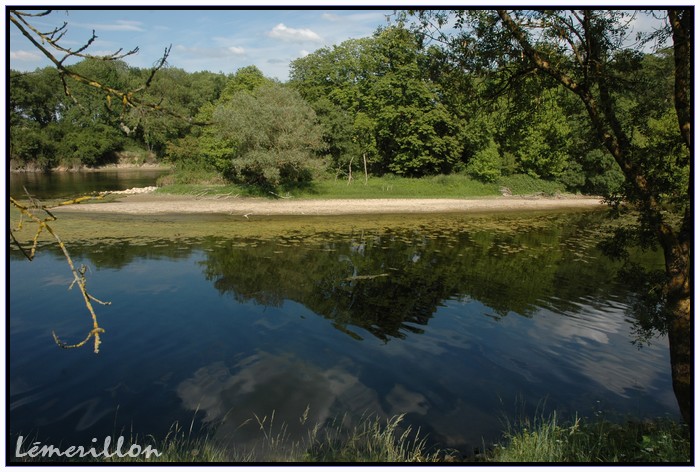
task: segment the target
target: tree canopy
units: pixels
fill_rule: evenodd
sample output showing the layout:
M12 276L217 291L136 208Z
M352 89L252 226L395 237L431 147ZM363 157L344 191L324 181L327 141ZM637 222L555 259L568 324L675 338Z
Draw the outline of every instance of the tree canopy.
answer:
M529 76L537 76L569 94L585 111L587 129L592 129L598 144L614 161L624 177L619 189L608 194L612 202L624 202L637 210L638 224L633 231L622 232L618 242L639 242L645 246L659 244L665 254L666 272L660 299L662 327L669 335L674 389L685 421L692 423L692 389L691 384L692 356L690 299L691 191L690 185L691 135L689 107L692 33L692 9L663 11L667 25L653 34L657 37L670 36L673 42L673 55L666 50L655 54L643 53L639 42L630 45L631 19L640 12L617 10L490 10L422 11L414 12L418 21L417 31L442 43L453 62L504 91L527 82ZM555 173L566 170L560 163L567 155L558 153L574 139L566 125L554 126L557 121L539 118L540 109L528 114L537 118L527 134L520 139L520 161L535 171ZM622 247L617 243L615 252L620 256ZM544 112L561 116L553 108ZM659 76L660 66L666 73ZM454 29L444 32L449 24ZM550 127L540 127L546 121Z

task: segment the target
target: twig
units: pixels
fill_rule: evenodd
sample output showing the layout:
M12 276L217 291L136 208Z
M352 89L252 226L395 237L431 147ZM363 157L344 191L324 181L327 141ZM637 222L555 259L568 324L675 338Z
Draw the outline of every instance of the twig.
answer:
M35 207L45 212L48 216L42 219L35 215L28 207L21 204L10 196L10 203L19 210L22 216L16 229L10 229L10 234L14 243L19 247L22 252L29 261L33 260L37 249L39 236L45 230L53 236L64 255L73 276L73 280L69 288L77 284L92 320L92 328L83 340L75 344L68 344L64 342L52 330L52 335L57 345L62 348L69 349L81 347L94 337L94 352L99 354L99 347L101 343L100 335L106 331L99 326L96 314L92 305L91 300L107 306L111 303L99 300L88 293L86 287L85 271L84 266L77 270L64 243L48 223L57 219L45 206L39 206L33 198L29 196L31 202L35 204ZM34 236L31 249L27 251L15 237L14 232L22 229L23 216L37 224L37 229ZM73 203L84 200L78 197ZM68 201L61 204L68 204Z

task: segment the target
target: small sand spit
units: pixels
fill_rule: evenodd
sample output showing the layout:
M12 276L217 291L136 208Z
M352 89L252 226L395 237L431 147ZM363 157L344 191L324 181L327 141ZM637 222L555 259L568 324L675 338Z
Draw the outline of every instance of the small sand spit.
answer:
M125 197L116 202L102 203L87 203L62 207L52 210L59 212L82 212L145 215L156 214L224 214L244 216L301 215L401 214L426 213L476 212L547 210L601 207L603 203L599 197L561 197L557 198L508 196L476 199L333 199L329 200L297 199L272 200L257 198L198 197L152 193L151 187L143 189L131 189L116 193L123 193Z

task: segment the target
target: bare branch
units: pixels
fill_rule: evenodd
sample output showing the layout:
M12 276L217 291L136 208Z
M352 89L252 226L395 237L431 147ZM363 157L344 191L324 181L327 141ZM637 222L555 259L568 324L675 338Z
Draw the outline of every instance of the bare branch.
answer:
M48 223L57 219L46 206L41 205L29 195L31 207L23 205L10 196L10 202L21 214L20 221L16 229L9 229L13 241L29 261L33 260L37 249L39 237L44 230L51 234L64 255L73 276L73 280L70 287L77 284L83 297L84 302L90 314L93 325L85 339L78 343L70 345L60 340L53 330L52 335L58 346L67 349L80 347L86 344L90 338L94 338L94 352L98 354L101 341L100 335L105 331L99 326L96 314L92 305L92 301L105 305L111 304L107 302L103 302L94 297L87 292L84 268L76 269L72 259L62 240ZM31 249L27 251L18 240L14 233L22 229L23 216L37 224L36 232L33 238ZM47 216L42 219L35 214L34 209L42 210ZM80 198L70 202L63 202L62 204L74 203L84 200Z
M84 53L97 38L94 29L91 37L80 47L74 50L63 46L58 42L66 32L67 23L48 33L42 33L27 20L28 17L45 16L50 10L41 14L31 14L15 10L10 10L10 21L42 54L48 58L58 71L62 81L65 93L77 103L76 99L71 94L66 78L99 90L107 95L109 104L114 98L122 103L124 111L130 108L140 108L164 113L191 123L191 119L182 116L167 109L158 104L144 102L134 95L141 92L149 87L156 73L167 65L167 58L169 57L172 45L165 48L164 54L155 64L146 82L141 86L132 90L121 90L104 84L98 80L78 73L65 65L66 59L73 57L106 61L113 61L120 60L137 53L139 49L138 47L123 53L121 48L110 55L98 56ZM50 51L48 47L63 54L60 59ZM59 37L54 36L60 32Z

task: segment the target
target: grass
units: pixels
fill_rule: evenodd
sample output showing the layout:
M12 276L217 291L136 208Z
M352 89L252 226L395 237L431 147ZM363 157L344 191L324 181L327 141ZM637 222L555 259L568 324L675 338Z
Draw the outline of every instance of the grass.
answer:
M366 418L348 432L344 432L342 426L343 421L335 422L329 427L313 433L311 445L302 456L303 460L309 462L336 462L349 463L372 462L388 463L405 462L436 462L441 455L440 451L429 453L426 447L426 438L420 436L420 430L414 433L411 427L402 428L403 415L399 415L383 421L375 417Z
M20 461L31 462L49 461L56 462L103 462L116 463L170 462L193 463L239 462L243 463L266 462L354 463L361 462L436 462L439 453L428 453L426 449L426 439L413 432L411 427L403 428L403 414L388 419L366 416L353 429L343 426L347 418L336 419L325 425L317 425L309 429L307 439L294 441L287 434L286 425L275 425L274 411L271 416L261 417L255 416L248 421L258 428L260 437L253 449L242 450L220 439L214 440L207 434L200 436L192 435L192 424L188 430L175 423L162 441L150 436L142 438L132 436L117 448L118 437L114 434L107 458L103 453L102 444L97 445L98 457L87 455L70 459L63 457L22 457ZM132 445L140 451L151 450L151 454L129 452ZM300 420L305 421L308 409ZM33 441L24 441L29 445Z
M600 420L589 422L578 417L568 422L562 422L555 412L548 417L541 416L530 421L526 421L514 426L510 425L504 435L504 443L495 446L487 455L487 462L566 463L689 463L691 456L691 446L688 428L669 420L658 420L651 422L630 422L618 424Z
M279 198L334 199L407 198L469 198L492 197L501 195L501 189L506 188L514 195L554 195L564 192L564 186L560 183L541 180L525 175L514 175L506 177L495 183L484 183L459 174L433 176L416 179L388 175L381 177L370 177L366 183L363 178L349 182L342 179L331 179L317 180L307 185L294 187L282 187L272 190L242 185L226 184L213 173L205 171L191 171L186 173L177 173L161 178L159 192L184 195L211 196L222 195Z
M463 458L455 455L454 451L426 448L426 436L403 425L404 415L384 419L374 416L366 416L354 426L347 428L345 416L327 424L310 427L307 438L293 441L287 433L286 425L275 425L274 411L271 416L250 418L249 422L259 431L260 437L253 449L237 450L234 444L204 435L192 435L192 423L187 430L176 423L162 441L150 436L126 441L121 451L128 451L131 444L149 445L161 455L148 458L144 455L89 458L94 462L179 462L183 463L254 462L360 463L364 462L385 463L474 461L492 463L665 463L688 464L691 459L690 433L687 427L668 420L658 420L651 422L629 422L618 424L597 419L591 422L577 417L564 423L555 413L508 425L501 441L479 456ZM306 422L308 409L299 420Z

